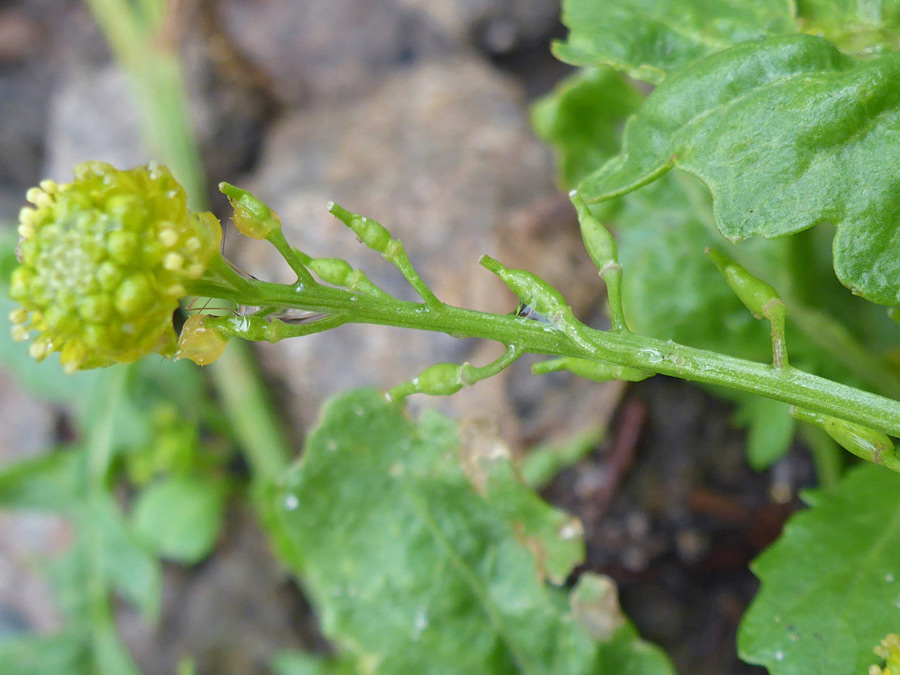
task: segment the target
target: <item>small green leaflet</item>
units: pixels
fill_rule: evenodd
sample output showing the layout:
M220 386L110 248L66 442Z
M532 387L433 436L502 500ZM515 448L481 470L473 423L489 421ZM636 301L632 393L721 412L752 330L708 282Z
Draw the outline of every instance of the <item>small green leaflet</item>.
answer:
M86 455L83 449L74 447L56 450L44 455L4 465L0 473L0 507L7 509L30 509L46 511L70 512L86 500L86 493L82 478L86 468Z
M311 434L301 462L270 495L267 523L284 559L299 576L320 614L324 633L367 672L387 675L426 672L435 674L478 673L577 674L634 673L662 675L674 672L659 650L641 641L627 622L604 641L595 640L572 611L565 591L546 582L548 577L563 578L584 554L578 522L546 504L515 477L508 455L494 443L461 445L455 424L436 413L426 414L417 425L402 410L371 389L342 394L327 405L318 428Z
M796 233L826 220L837 227L833 248L835 272L844 284L868 300L882 304L900 304L900 168L900 53L869 60L848 58L823 39L796 35L743 44L698 62L668 77L653 93L626 128L622 151L579 186L586 199L599 202L633 191L676 167L700 178L711 189L717 226L725 236L735 241L754 235L773 237Z
M271 670L274 675L357 675L360 668L351 660L326 656L319 654L290 650L276 653L271 662Z
M767 666L772 675L807 675L812 672L833 675L858 675L878 660L871 651L887 634L900 631L900 475L872 465L864 465L849 473L834 493L814 493L811 508L792 517L781 539L755 561L751 567L763 585L743 620L738 637L740 657L750 662Z
M42 637L11 637L0 641L0 671L6 675L73 675L95 671L90 652L83 636L63 633L57 635Z
M750 466L758 472L766 469L783 456L789 448L795 433L795 420L790 414L788 404L757 396L737 396L740 405L735 417L735 423L748 428L747 443L747 456Z
M133 522L136 535L150 546L159 556L188 565L198 563L210 553L216 542L222 525L227 495L227 487L223 481L200 475L170 477L157 481L143 489L136 497L133 508Z
M797 30L790 0L666 0L619 0L612 2L597 0L564 0L562 20L570 31L566 42L556 42L553 47L554 54L562 61L579 66L609 65L637 79L653 83L659 83L667 73L700 58L745 41Z

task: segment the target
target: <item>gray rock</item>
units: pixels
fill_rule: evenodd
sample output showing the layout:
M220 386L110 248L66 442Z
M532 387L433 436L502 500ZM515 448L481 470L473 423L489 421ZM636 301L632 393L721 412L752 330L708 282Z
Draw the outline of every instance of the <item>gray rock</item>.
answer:
M44 171L46 177L65 182L71 181L74 165L89 158L108 162L119 168L126 168L145 163L151 157L143 147L137 108L133 102L125 75L116 65L74 68L62 81L51 103L47 136L47 150Z
M63 181L71 181L74 164L87 159L106 161L120 168L127 168L146 163L150 159L160 159L145 143L142 115L129 79L117 64L92 64L75 62L62 79L51 100L46 145L44 176ZM223 79L215 61L203 43L186 40L183 58L183 72L191 121L199 142L204 167L213 177L246 168L258 145L263 117L269 112L265 98L235 82Z
M11 376L0 369L0 465L36 456L49 447L55 440L54 428L57 415L52 405L31 396L20 388Z
M248 187L280 213L290 242L311 255L344 257L365 270L376 283L404 298L415 299L400 275L376 254L358 244L344 226L327 213L326 202L332 199L348 209L383 222L405 245L408 254L439 297L448 303L486 311L510 312L517 302L497 279L477 265L478 256L486 252L514 266L528 262L538 272L552 270L561 262L557 254L572 247L561 243L578 230L564 227L547 241L553 249L525 251L527 244L507 241L530 229L513 224L531 221L525 216L556 194L548 152L530 133L520 88L479 60L455 58L421 65L388 78L373 95L340 108L318 107L286 119L271 132L260 169ZM446 336L372 326L345 326L330 332L262 347L267 370L287 385L295 418L307 427L316 417L322 399L347 388L366 385L387 388L410 378L433 362L470 360L478 366L499 355L499 346L454 340ZM463 391L441 404L461 416L484 416L499 419L505 437L516 441L518 430L505 375ZM290 273L270 248L248 241L239 254L240 264L255 276L289 281ZM557 277L578 276L571 268L556 269Z
M388 70L413 62L428 54L446 51L446 41L422 19L420 14L401 7L393 0L221 0L215 5L229 37L249 59L263 69L273 83L277 97L287 103L344 99L370 91Z
M560 6L559 0L397 0L400 4L423 12L436 25L453 40L473 43L493 54L507 54L523 47L531 46L546 39L559 24Z

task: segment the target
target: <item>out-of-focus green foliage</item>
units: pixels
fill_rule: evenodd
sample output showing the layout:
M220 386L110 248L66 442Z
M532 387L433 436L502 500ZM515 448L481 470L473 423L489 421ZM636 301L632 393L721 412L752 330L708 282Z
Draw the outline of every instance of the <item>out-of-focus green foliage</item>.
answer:
M376 391L362 390L340 396L328 403L320 423L309 439L301 461L271 494L269 525L283 556L299 576L317 608L326 634L365 671L381 673L641 673L648 675L673 672L661 653L638 640L614 604L592 603L573 612L564 591L548 582L562 580L583 555L580 523L544 503L516 477L508 454L494 443L461 445L455 425L437 414L427 414L418 425ZM607 626L607 634L597 635L596 625ZM578 619L593 616L588 625Z

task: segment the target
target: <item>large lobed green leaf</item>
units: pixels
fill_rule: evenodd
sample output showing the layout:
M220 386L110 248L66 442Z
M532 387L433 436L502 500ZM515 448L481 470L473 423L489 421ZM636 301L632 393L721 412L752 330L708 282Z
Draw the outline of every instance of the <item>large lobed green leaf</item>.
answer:
M896 0L799 0L795 3L788 0L669 0L662 2L651 0L564 0L562 20L569 30L566 41L553 44L554 54L565 62L580 66L608 65L646 82L659 83L667 75L697 60L741 43L784 34L805 33L824 37L847 53L864 54L900 48L900 2Z
M584 554L578 522L547 505L515 477L507 455L496 442L473 443L461 448L455 424L436 414L427 414L418 425L376 391L364 390L343 394L328 404L321 422L309 439L302 461L273 493L268 525L285 559L300 576L320 614L324 632L366 672L379 673L641 673L647 675L673 672L662 653L639 640L627 624L598 641L576 618L563 591L545 582L548 575L562 579Z
M635 190L675 167L699 177L712 191L716 221L722 233L734 241L756 234L771 237L793 234L826 220L837 227L833 246L835 270L842 283L869 300L882 304L900 303L900 193L900 53L863 61L845 56L823 39L797 35L744 44L703 60L668 77L648 99L641 111L627 124L622 152L581 183L581 191L592 201L607 200Z
M738 638L740 654L745 660L766 666L772 675L806 675L813 673L852 675L868 672L868 666L876 661L872 650L888 633L896 633L900 624L900 475L868 464L849 473L834 493L814 493L811 508L792 517L781 539L754 562L752 568L761 581L761 590L743 619Z
M566 79L550 94L537 101L531 109L531 122L537 133L556 150L558 178L566 187L575 185L618 152L621 129L630 115L637 111L644 98L618 74L609 67L585 69Z
M666 73L693 61L741 42L796 30L792 3L788 0L678 0L662 2L655 0L564 0L562 21L570 29L566 42L556 42L553 47L554 54L563 61L580 66L609 65L641 80L656 83L662 80Z
M897 395L897 379L876 355L895 343L896 329L879 308L847 292L833 277L830 228L817 227L795 237L770 240L757 238L732 245L716 229L708 190L697 180L683 173L670 173L647 187L603 203L596 213L615 228L624 271L623 292L628 323L636 332L761 362L770 359L770 339L766 323L754 320L703 253L707 246L717 247L778 289L790 306L789 340L792 361L803 369L846 382L858 382L888 395ZM533 119L537 132L555 148L562 183L571 187L617 151L612 143L628 109L634 107L618 78L603 70L577 73L537 104ZM794 425L786 406L755 397L724 392L739 404L738 422L749 427L748 454L753 467L764 468L780 457L791 443Z

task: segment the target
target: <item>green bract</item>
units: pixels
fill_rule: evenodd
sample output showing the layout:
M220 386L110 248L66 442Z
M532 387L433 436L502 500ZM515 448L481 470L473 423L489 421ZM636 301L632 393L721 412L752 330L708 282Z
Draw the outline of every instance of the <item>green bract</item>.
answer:
M134 361L154 351L169 357L175 353L176 339L171 316L187 292L185 284L201 276L213 256L218 255L222 230L212 214L189 212L184 191L168 170L155 164L123 171L101 162L86 162L76 166L74 183L60 185L46 180L26 195L35 208L24 207L20 214L19 266L12 274L9 296L22 306L11 313L14 338L24 342L33 330L37 334L29 350L38 361L58 350L67 372Z

